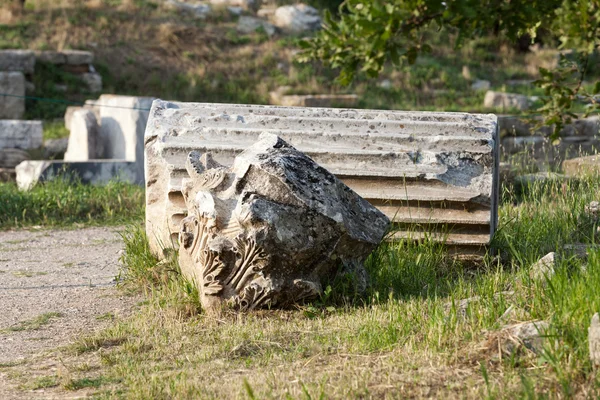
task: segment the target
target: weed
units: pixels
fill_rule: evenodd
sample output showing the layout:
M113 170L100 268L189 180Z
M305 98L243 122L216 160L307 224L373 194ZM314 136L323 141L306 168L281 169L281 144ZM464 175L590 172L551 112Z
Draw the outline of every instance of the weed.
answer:
M8 328L0 332L8 333L6 332L13 332L28 331L37 330L46 325L50 323L54 319L62 317L62 314L57 312L47 312L49 313L44 313L30 320L23 321L16 325Z

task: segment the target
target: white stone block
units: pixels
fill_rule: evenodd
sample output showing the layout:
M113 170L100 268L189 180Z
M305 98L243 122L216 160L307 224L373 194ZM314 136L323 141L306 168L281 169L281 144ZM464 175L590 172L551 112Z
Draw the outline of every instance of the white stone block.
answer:
M236 155L255 142L262 132L275 134L305 153L382 211L396 223L395 237L417 239L428 236L444 242L458 252L471 254L484 250L497 226L498 184L497 116L460 113L414 112L264 106L167 102L155 100L146 129L146 228L154 251L159 254L161 246L170 246L178 231L179 222L185 215L185 205L181 190L181 181L185 174L185 161L189 151L210 152L216 161L227 166L231 165Z
M93 104L99 109L100 121L100 139L104 146L103 158L110 159L119 159L138 163L138 176L143 181L144 173L144 134L149 113L153 98L111 95L103 95Z
M67 150L64 156L64 161L85 161L99 158L103 154L102 143L99 139L99 129L95 115L92 111L84 109L80 109L73 112L70 124L70 135Z

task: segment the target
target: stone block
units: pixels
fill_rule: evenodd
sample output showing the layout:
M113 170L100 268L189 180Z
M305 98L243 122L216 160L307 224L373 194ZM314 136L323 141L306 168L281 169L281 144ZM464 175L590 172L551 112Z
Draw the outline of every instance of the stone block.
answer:
M144 180L144 136L150 108L152 104L153 98L110 95L102 95L95 104L99 110L100 140L104 144L103 158L110 159L122 159L133 162L137 162L139 179Z
M34 72L35 64L35 56L33 51L27 50L0 50L0 71L14 71L21 72L24 74L31 74Z
M76 50L66 50L62 52L65 56L67 65L88 65L93 63L94 59L94 54L90 52L86 51Z
M176 242L180 223L186 212L181 180L186 176L185 162L190 151L210 152L217 162L226 166L232 165L236 156L255 142L262 132L276 134L332 173L395 222L395 233L391 237L417 240L427 236L445 243L452 252L478 254L484 250L497 226L498 181L497 118L493 115L480 115L456 113L414 112L261 106L224 104L177 103L155 100L146 131L146 226L153 250L159 255L162 246L169 247Z
M190 14L200 19L204 19L212 12L212 8L209 4L197 3L187 3L182 1L172 0L167 0L165 4L171 7Z
M41 121L2 120L0 120L0 149L7 148L14 148L26 150L40 148L43 143L43 130Z
M137 177L136 163L119 160L95 160L79 162L71 162L60 160L49 161L43 160L22 161L16 168L16 178L18 187L22 190L28 190L38 182L43 182L52 180L59 176L77 176L83 183L95 185L105 184L112 180L117 180L137 184L144 184Z
M273 21L275 25L283 30L295 33L300 33L318 30L321 28L321 18L317 9L305 4L298 4L294 5L289 5L278 7L273 16Z
M21 119L25 111L25 101L24 97L26 93L25 78L22 72L0 72L0 93L8 95L6 96L0 95L0 119Z
M253 33L257 31L257 29L262 28L268 36L273 36L276 32L276 27L268 22L261 19L249 16L240 16L238 20L237 29L240 33Z
M36 61L50 64L59 65L63 65L67 63L67 59L65 53L58 51L36 51L35 54Z
M6 168L10 169L14 168L23 161L31 159L27 152L20 149L5 148L0 150L0 168L6 169Z
M236 156L232 166L228 168L215 162L210 153L189 152L186 163L187 178L183 179L183 196L186 200L187 216L180 223L179 250L179 263L182 271L198 288L201 303L207 311L220 311L225 304L241 311L273 306L287 307L322 294L324 285L335 278L341 265L353 272L359 289L366 289L367 282L363 262L384 237L390 222L386 216L350 189L328 171L274 134L262 133L255 143Z
M70 132L67 150L64 157L64 161L84 161L98 159L104 152L102 148L103 144L99 137L99 129L95 114L91 110L80 109L73 112L70 127Z
M75 111L83 109L83 107L77 106L68 106L65 111L64 120L66 129L70 131L71 129L71 123L73 115Z
M524 110L528 110L530 101L528 97L523 95L510 93L487 91L484 100L484 107L491 108L509 109Z

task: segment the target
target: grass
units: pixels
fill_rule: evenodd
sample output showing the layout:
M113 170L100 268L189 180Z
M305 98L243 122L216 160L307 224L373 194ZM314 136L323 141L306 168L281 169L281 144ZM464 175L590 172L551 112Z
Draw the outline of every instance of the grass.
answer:
M121 182L114 181L102 186L85 185L64 177L51 181L36 185L29 191L20 191L14 183L0 183L0 229L6 229L30 226L71 226L75 224L94 225L107 225L124 224L134 221L142 220L144 213L144 191L141 187Z
M2 331L3 333L12 332L31 331L40 329L41 327L46 325L50 323L54 319L62 317L62 314L57 312L50 312L46 313L43 313L32 319L21 322L14 326L8 328Z
M196 290L180 277L174 252L166 261L158 262L150 253L143 229L134 226L125 232L122 281L125 288L145 292L147 300L136 314L124 320L114 319L106 330L84 337L59 355L75 380L84 378L75 366L85 362L103 377L93 389L99 398L485 398L595 398L600 395L600 378L588 359L587 330L592 315L600 309L600 249L591 246L585 259L571 256L562 246L574 243L595 244L598 221L584 211L585 205L600 196L600 180L594 176L576 181L529 185L516 194L506 187L500 212L500 228L494 242L501 257L487 257L477 270L467 269L446 256L440 244L404 242L382 244L366 262L373 284L368 293L360 297L336 285L317 301L289 310L265 310L244 314L226 314L216 319L200 312ZM522 346L507 346L503 326L539 319L550 323L541 346L533 351ZM529 277L530 264L551 250L559 253L554 274L538 281Z

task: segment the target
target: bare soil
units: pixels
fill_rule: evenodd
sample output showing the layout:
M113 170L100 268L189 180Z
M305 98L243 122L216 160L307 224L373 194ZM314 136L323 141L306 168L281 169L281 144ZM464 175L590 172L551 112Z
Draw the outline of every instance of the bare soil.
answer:
M119 234L120 228L94 227L74 230L21 230L0 232L0 366L19 364L31 358L41 358L58 347L71 343L76 337L105 327L109 321L126 316L134 309L139 298L131 296L116 288L116 277L119 272L119 255L122 250L123 242ZM32 393L18 391L7 375L7 370L0 369L0 399L29 398Z

